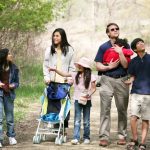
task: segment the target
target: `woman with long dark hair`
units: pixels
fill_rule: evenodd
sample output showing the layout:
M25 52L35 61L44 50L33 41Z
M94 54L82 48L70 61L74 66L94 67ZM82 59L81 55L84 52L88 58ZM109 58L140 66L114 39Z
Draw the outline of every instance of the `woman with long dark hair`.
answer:
M66 34L64 29L60 28L56 28L52 34L52 43L51 47L48 47L45 52L45 56L44 60L43 67L44 80L47 85L52 81L60 83L62 83L66 82L66 78L63 77L59 75L54 72L49 72L49 67L55 67L60 70L63 70L67 72L73 71L75 67L74 66L73 59L74 51L70 44L68 42ZM59 113L61 106L61 104L59 100L57 101L58 100L54 101L50 100L48 102L48 108L47 113ZM68 124L69 116L68 116L65 121L64 124L65 128L69 127L68 126Z
M18 68L13 62L13 58L8 49L5 48L0 50L0 147L2 147L3 139L2 121L3 119L3 108L5 113L7 126L7 133L6 133L9 138L9 143L10 145L14 145L18 143L17 142L15 138L14 123L14 100L16 96L15 94L15 90L19 85L19 78L18 74L19 72Z

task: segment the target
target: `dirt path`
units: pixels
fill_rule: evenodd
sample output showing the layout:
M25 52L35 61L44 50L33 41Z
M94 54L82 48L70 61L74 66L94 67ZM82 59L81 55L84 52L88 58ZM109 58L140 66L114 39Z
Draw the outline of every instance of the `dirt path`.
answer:
M18 124L16 128L17 137L18 143L16 146L10 146L9 147L7 139L5 142L5 148L4 146L3 150L76 150L80 149L85 150L110 150L108 149L115 150L124 150L125 148L125 146L117 146L117 115L115 106L113 101L112 110L112 120L111 139L111 144L106 148L99 147L98 142L99 144L98 132L99 134L99 124L100 108L99 91L97 88L97 92L94 94L93 99L93 104L91 112L91 144L89 145L84 145L83 143L79 145L73 146L70 143L71 138L72 140L73 126L73 102L72 105L71 112L70 127L68 130L68 142L64 144L61 146L56 146L54 143L54 138L50 138L52 139L49 141L43 142L40 144L32 144L32 139L35 133L37 127L37 123L36 119L39 115L40 111L40 107L41 108L39 103L34 103L34 104L30 106L30 110L27 119L26 119ZM150 141L150 140L148 140L148 144ZM150 150L150 146L148 149ZM130 136L130 131L129 134Z

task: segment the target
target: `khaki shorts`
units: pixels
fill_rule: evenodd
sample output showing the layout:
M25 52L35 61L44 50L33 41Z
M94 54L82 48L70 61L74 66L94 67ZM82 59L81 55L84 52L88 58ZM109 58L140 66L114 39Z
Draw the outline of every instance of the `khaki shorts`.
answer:
M136 116L142 119L143 120L150 120L150 95L145 95L135 94L131 94L131 99L130 103L131 111L131 116Z

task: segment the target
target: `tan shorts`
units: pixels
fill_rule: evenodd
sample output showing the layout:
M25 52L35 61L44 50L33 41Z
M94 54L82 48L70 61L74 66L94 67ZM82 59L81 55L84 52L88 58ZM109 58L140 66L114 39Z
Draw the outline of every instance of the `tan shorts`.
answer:
M150 120L150 95L145 95L135 94L131 94L131 99L130 103L131 111L131 116L136 116L142 119L143 120Z

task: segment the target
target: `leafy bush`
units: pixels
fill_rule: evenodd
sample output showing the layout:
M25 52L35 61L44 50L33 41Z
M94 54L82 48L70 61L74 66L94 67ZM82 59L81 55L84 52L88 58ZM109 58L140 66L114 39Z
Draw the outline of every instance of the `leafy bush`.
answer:
M55 15L54 12L59 11L59 12L63 11L65 5L67 1L68 0L20 0L6 0L0 2L0 19L1 21L0 26L0 30L9 29L9 30L26 32L31 31L36 31L43 30L45 26L46 22L47 23L53 19Z

